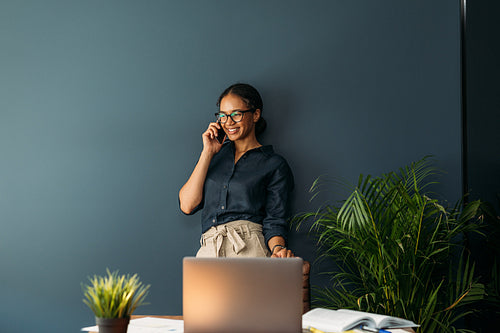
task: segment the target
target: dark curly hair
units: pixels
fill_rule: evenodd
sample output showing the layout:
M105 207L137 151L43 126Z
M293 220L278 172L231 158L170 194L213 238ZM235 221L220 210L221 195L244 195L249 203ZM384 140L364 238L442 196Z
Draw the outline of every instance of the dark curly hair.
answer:
M252 86L248 84L242 83L237 83L232 85L225 89L218 99L216 105L219 106L223 98L228 95L232 94L240 97L247 106L247 107L261 110L261 114L259 119L255 125L255 131L257 136L264 132L267 126L266 120L262 117L263 107L263 102L261 97L257 89Z

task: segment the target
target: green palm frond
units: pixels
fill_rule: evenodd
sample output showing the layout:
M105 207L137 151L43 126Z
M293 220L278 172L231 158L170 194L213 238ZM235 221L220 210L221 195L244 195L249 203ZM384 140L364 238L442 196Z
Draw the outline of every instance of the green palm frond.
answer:
M473 263L463 256L457 256L463 246L459 241L465 232L479 232L482 203L475 200L463 208L459 203L451 209L440 204L429 190L441 172L433 167L432 161L427 157L398 170L377 177L360 175L357 185L351 187L350 193L344 201L337 205L325 204L316 211L297 215L293 220L298 229L306 221L312 221L310 232L317 240L321 250L319 259L334 263L338 270L326 274L331 277L331 286L313 289L317 295L314 304L334 308L350 308L408 318L420 324L419 332L443 332L466 331L455 328L459 318L468 314L462 305L471 304L484 297L484 287L475 280ZM323 188L320 178L311 187L312 193Z

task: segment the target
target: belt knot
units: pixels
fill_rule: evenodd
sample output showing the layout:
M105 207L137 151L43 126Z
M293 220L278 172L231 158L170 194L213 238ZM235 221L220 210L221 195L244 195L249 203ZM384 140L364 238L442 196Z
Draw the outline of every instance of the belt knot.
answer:
M225 236L228 240L237 254L247 246L244 241L238 233L234 228L230 226L223 225L217 227L214 234L210 235L216 244L215 251L216 249L216 257L220 257L220 252L223 242Z

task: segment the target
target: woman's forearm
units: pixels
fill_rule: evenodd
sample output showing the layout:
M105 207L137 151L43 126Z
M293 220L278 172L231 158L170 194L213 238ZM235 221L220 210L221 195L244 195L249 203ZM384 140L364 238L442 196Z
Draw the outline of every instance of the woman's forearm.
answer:
M286 248L285 239L281 236L275 236L271 238L270 238L268 242L268 246L271 251L271 256L274 257L282 257L280 258L294 257L294 255L292 251Z
M184 213L188 214L192 212L194 208L200 204L203 197L203 189L209 165L212 158L213 154L203 151L191 175L188 180L180 190L179 193L180 208Z
M270 238L268 242L268 246L271 251L273 251L274 248L276 252L280 246L283 247L285 247L286 246L284 237L279 236L275 236L271 238Z

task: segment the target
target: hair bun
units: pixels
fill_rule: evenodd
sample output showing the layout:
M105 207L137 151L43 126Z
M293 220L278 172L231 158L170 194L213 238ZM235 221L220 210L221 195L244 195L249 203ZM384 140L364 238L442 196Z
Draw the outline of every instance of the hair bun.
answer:
M261 116L260 117L256 124L255 125L255 132L256 136L258 136L264 132L267 127L267 123L265 119Z

